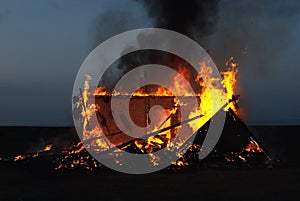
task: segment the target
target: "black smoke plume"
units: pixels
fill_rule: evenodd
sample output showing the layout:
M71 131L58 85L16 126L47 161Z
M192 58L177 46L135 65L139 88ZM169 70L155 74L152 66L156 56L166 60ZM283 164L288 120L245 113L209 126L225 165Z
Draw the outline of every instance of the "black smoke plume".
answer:
M188 1L176 0L135 0L131 2L138 4L141 6L140 12L144 12L146 18L144 22L151 22L152 26L156 28L162 28L175 31L185 35L195 40L201 44L201 39L204 37L214 33L217 29L218 11L218 0L192 0ZM111 87L121 78L123 74L134 68L143 64L148 64L153 63L165 65L171 65L175 63L178 67L182 62L179 63L177 57L173 55L162 54L156 51L148 51L147 53L143 52L135 53L122 57L113 65L110 68L105 74L102 80L103 85ZM106 37L101 37L104 33L110 35L119 31L122 32L133 24L135 24L137 20L130 12L126 14L120 11L118 12L108 12L109 16L115 16L113 21L108 20L107 15L101 15L101 27L103 28L97 38L104 38ZM115 26L103 26L110 21Z
M136 0L143 4L148 13L149 17L153 18L155 22L155 27L167 29L179 32L188 36L195 39L198 39L204 36L210 35L216 31L217 22L218 18L218 0L192 0L188 1L178 0Z

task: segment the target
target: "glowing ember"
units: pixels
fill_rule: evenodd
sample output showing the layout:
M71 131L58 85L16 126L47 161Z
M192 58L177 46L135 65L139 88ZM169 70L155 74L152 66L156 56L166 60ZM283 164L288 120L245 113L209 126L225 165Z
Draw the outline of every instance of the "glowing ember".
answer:
M50 151L53 145L51 144L47 145L46 145L43 151Z
M259 152L263 152L262 148L261 148L255 140L251 137L250 142L248 145L245 149L247 152L251 152L254 153Z
M53 145L51 144L47 145L46 144L45 148L44 148L41 150L33 154L28 154L18 155L14 157L14 161L19 161L30 158L34 158L38 156L40 155L38 154L45 152L50 151Z
M15 155L14 161L17 161L22 160L26 158L26 155L17 155L16 157Z

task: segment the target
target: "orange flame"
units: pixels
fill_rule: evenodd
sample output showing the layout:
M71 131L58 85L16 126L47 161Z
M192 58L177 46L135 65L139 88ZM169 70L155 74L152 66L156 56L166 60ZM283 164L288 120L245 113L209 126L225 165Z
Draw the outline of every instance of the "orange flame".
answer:
M47 144L43 150L44 151L50 151L51 150L53 145L51 144L48 145Z
M183 66L179 66L178 71L180 73L173 77L173 82L169 89L162 87L156 87L151 91L140 88L140 89L131 94L115 91L108 93L103 86L98 87L94 90L90 88L89 82L92 78L88 74L84 83L84 89L79 99L80 100L76 107L80 109L81 107L81 114L83 129L83 140L94 138L97 138L97 140L92 141L90 146L95 147L102 147L102 149L110 149L104 138L98 138L104 135L100 127L97 122L91 122L92 119L97 119L92 116L102 109L97 105L90 102L94 96L104 96L109 95L116 96L121 95L144 96L174 96L174 104L175 102L174 109L162 111L168 115L175 114L178 108L179 100L175 98L174 94L182 96L192 96L193 94L188 91L189 86L187 86L181 82L182 76L186 79L191 79L189 76L188 69ZM214 116L224 105L230 101L235 92L237 81L236 77L238 72L237 68L237 64L231 57L226 64L228 68L226 72L222 72L223 79L216 78L212 77L212 68L204 62L199 63L201 71L195 81L200 85L201 92L196 95L200 99L200 104L195 106L189 115L189 119L196 116L203 115L203 117L188 123L191 129L195 132ZM170 130L155 136L153 136L144 141L135 141L135 145L143 152L152 153L154 148L160 148L171 143L171 132ZM156 125L151 132L153 132L166 127L171 126L171 120L165 121L162 128L160 124ZM227 109L230 107L236 112L235 104L229 103ZM152 162L157 164L159 159L152 157ZM178 165L184 165L184 161L178 161ZM157 122L163 122L165 119L161 119ZM157 117L162 116L158 114Z

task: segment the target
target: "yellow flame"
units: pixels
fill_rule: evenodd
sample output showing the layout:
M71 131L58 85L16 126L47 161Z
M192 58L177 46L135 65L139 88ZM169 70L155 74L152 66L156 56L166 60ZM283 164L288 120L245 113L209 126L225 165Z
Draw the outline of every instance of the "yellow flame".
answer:
M174 108L163 111L169 115L175 114L180 104L178 99L173 95L175 94L181 96L192 96L193 94L188 91L189 86L187 86L180 81L182 78L189 79L187 68L181 65L178 69L179 74L174 76L172 85L167 89L163 87L157 87L152 89L152 90L141 88L132 94L130 94L123 92L114 91L110 93L106 91L105 87L101 86L93 90L89 84L89 81L93 78L87 74L84 84L84 89L81 94L77 108L81 109L81 114L83 129L83 140L94 138L97 138L90 143L92 147L102 147L104 150L110 148L104 138L100 138L98 137L104 135L98 123L99 122L91 122L92 119L98 119L96 118L91 118L101 109L98 105L90 103L94 96L120 96L124 95L141 96L174 96ZM232 97L235 93L237 81L236 77L238 72L237 68L237 64L231 57L226 64L228 68L226 72L221 73L223 79L216 78L212 77L212 68L204 62L199 63L201 71L195 81L200 85L201 92L196 94L200 101L200 104L195 106L188 116L190 118L202 115L204 116L188 123L193 132L197 131L200 128L216 114ZM147 140L134 142L137 147L143 152L152 153L154 148L161 148L164 146L169 145L172 141L172 132L170 130L155 136L149 137ZM160 129L160 124L156 125L151 132L170 126L171 126L171 121L169 118ZM235 104L230 103L227 108L231 108L236 111ZM178 161L177 165L184 165L184 161ZM157 163L157 159L153 159L153 163ZM164 122L163 118L157 122ZM169 147L167 148L171 149L174 147Z
M237 64L234 60L232 56L226 63L226 65L228 68L228 70L224 72L220 72L223 77L222 84L224 85L226 92L226 100L229 101L235 93L237 81L237 79L236 77L238 73ZM232 104L234 103L229 103L228 107L229 107L235 111L237 114L237 108Z
M197 120L189 122L189 126L193 129L194 132L200 128L218 112L224 105L229 102L227 108L232 108L235 112L236 109L233 103L229 103L233 95L235 94L236 84L237 82L236 77L238 72L237 67L236 69L237 65L234 61L231 57L226 64L230 68L225 72L221 72L223 79L216 78L212 77L212 67L207 66L205 62L200 62L200 66L201 70L196 79L199 83L202 89L201 91L200 98L201 101L199 109L196 105L193 111L189 115L189 119L203 114L203 117ZM220 82L226 90L224 91L220 85Z

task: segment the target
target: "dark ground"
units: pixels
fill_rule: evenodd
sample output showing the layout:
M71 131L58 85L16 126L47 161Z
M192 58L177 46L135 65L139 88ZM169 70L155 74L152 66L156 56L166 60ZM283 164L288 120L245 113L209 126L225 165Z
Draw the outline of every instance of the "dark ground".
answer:
M162 172L145 175L128 175L106 170L87 173L83 171L59 173L46 168L15 166L5 166L0 162L0 200L21 200L25 201L38 200L53 200L57 201L72 200L166 200L256 200L300 200L300 171L299 154L300 127L267 127L250 127L254 134L263 144L270 153L275 162L273 169L265 168L251 168L229 169L220 168L214 169L201 168L175 172L171 171ZM69 142L77 139L74 129L70 128L22 128L0 128L0 156L4 158L13 156L20 153L33 152L43 148L47 144L52 143L56 146L64 146Z

